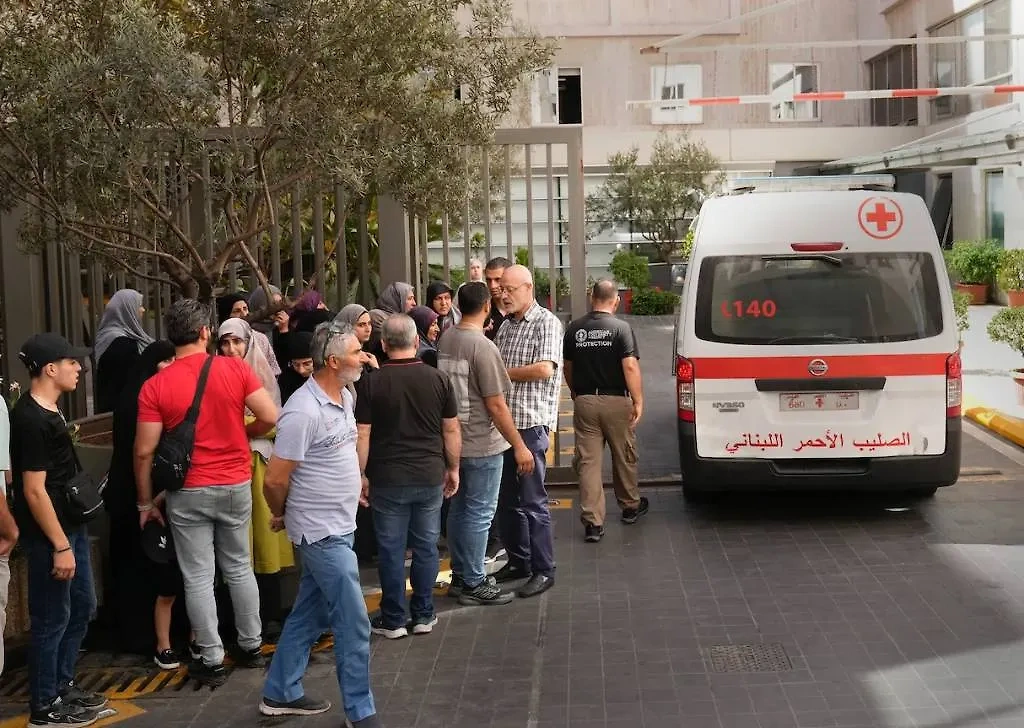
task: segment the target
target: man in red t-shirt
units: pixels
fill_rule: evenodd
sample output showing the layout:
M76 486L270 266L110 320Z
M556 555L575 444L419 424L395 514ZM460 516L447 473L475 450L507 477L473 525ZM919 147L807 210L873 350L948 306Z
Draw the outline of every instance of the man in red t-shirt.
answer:
M241 358L214 357L198 414L191 464L181 491L153 495L151 474L154 454L163 431L171 429L183 421L193 399L210 344L210 308L193 299L183 299L173 303L166 313L167 337L176 347L176 361L146 381L140 393L134 458L138 505L142 527L151 520L163 521L164 500L185 588L187 611L196 636L189 673L196 681L216 687L225 681L224 650L219 634L214 587L215 566L219 565L230 592L242 655L235 663L250 667L263 667L259 594L250 558L249 531L252 512L250 437L261 437L276 425L277 409L271 397L247 363ZM255 417L255 421L245 426L244 418L246 407Z

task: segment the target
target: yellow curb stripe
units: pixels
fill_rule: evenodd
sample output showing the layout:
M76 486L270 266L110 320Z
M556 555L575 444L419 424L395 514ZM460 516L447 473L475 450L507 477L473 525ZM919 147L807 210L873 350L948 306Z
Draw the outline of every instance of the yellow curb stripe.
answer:
M1024 419L1011 416L992 408L986 407L973 398L964 395L962 410L964 416L980 425L1020 446L1024 447Z

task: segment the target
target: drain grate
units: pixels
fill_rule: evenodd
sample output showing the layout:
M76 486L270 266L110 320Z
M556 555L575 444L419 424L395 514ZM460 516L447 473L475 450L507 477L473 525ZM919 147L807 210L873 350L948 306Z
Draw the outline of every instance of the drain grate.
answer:
M716 673L759 672L777 672L793 670L792 664L782 644L778 643L766 644L718 645L700 650L711 672Z
M199 689L199 684L188 680L187 669L183 667L173 671L165 671L143 667L120 667L116 668L85 668L78 671L77 682L82 689L103 694L113 700L129 700L157 693L162 697L174 697L178 694L187 694ZM0 685L0 702L27 702L29 698L28 676L24 669L5 675Z

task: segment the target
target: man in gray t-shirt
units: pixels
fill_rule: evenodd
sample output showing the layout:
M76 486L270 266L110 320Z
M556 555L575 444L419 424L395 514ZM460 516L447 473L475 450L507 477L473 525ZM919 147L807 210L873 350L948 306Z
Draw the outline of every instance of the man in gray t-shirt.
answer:
M534 466L534 456L525 445L514 423L505 398L512 385L498 348L484 334L484 323L490 314L491 298L487 288L482 282L468 282L458 290L458 305L463 317L457 326L449 329L438 343L438 368L449 375L456 396L462 435L462 450L460 462L460 488L450 501L447 534L452 567L452 577L449 595L458 597L461 604L469 606L504 604L512 600L513 593L504 593L486 576L484 562L489 528L496 510L505 452L512 446L520 472L531 472Z

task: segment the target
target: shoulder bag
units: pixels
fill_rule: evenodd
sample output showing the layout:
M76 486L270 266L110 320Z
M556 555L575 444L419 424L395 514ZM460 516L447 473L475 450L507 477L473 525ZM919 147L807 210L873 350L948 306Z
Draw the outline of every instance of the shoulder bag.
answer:
M184 420L175 427L163 433L155 452L152 468L152 482L154 495L162 491L175 492L182 489L190 467L195 438L195 430L200 408L201 399L205 389L214 356L209 356L201 371L193 400Z

